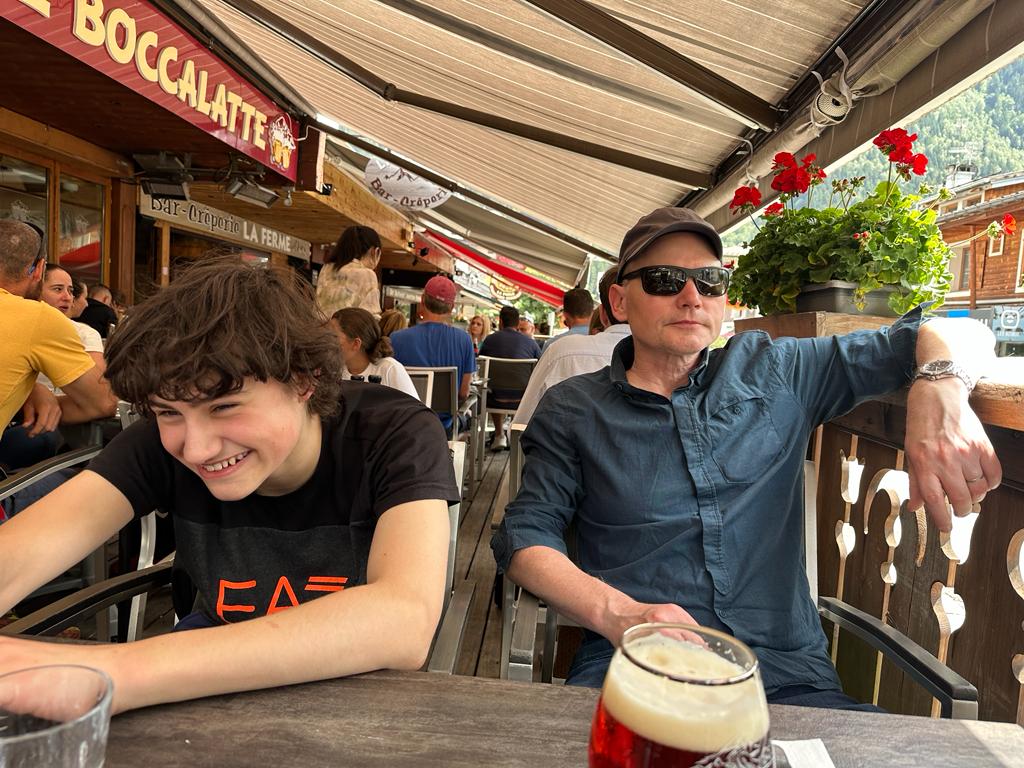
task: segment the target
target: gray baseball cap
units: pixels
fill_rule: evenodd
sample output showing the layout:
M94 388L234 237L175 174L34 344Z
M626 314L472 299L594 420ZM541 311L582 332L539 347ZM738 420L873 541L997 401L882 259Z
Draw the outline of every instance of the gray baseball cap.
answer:
M690 232L703 236L719 261L723 259L723 247L719 234L712 226L690 208L664 207L655 210L641 218L624 236L619 253L619 266L616 279L620 281L628 263L639 255L659 237L673 232Z

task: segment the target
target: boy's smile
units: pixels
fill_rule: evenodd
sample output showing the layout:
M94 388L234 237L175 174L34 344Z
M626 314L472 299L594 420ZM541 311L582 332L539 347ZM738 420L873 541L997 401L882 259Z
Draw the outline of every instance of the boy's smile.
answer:
M241 389L218 398L186 401L166 401L151 397L151 406L158 423L162 445L172 456L198 475L216 498L224 501L239 500L253 493L271 496L282 495L297 489L312 475L319 457L321 436L319 417L310 413L307 404L310 393L299 393L295 387L275 381L263 382L247 379Z

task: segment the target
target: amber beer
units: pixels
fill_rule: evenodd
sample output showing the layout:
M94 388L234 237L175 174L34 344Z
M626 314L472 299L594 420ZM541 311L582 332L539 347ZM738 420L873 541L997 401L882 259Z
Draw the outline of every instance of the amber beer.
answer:
M644 768L713 766L717 768L761 768L774 765L770 743L768 710L755 656L743 643L718 631L681 625L647 624L629 629L611 663L593 720L589 752L591 768Z

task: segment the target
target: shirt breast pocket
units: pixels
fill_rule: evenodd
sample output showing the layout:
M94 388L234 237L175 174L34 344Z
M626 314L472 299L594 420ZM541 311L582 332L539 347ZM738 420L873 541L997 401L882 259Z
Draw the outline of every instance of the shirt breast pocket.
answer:
M771 415L770 399L762 397L750 397L734 401L718 408L709 416L708 433L713 459L726 482L748 484L764 476L783 451L782 441Z

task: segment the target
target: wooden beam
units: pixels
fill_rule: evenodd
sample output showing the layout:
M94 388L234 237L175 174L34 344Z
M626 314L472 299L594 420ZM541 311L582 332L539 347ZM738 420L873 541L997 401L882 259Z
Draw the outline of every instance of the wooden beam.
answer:
M533 5L649 68L694 91L734 118L752 127L768 131L772 130L778 122L778 114L772 105L740 87L731 81L688 58L585 0L527 0Z
M384 242L385 248L407 251L411 240L411 226L406 218L379 200L363 185L354 180L340 169L329 162L324 162L324 182L333 186L331 194L326 196L311 192L296 193L315 197L329 207L357 224L371 227L376 230Z
M158 273L155 277L157 282L161 287L165 287L169 285L170 275L170 240L171 228L169 222L159 221L155 225L160 234L159 246L157 262L157 267Z
M110 255L109 278L112 287L124 294L129 305L134 304L135 233L137 206L137 186L115 179L111 186L111 218L109 251Z
M37 151L43 149L61 161L71 161L76 165L88 165L104 175L118 177L131 175L134 167L127 158L102 148L77 137L4 108L0 106L0 139L21 143L36 145Z

